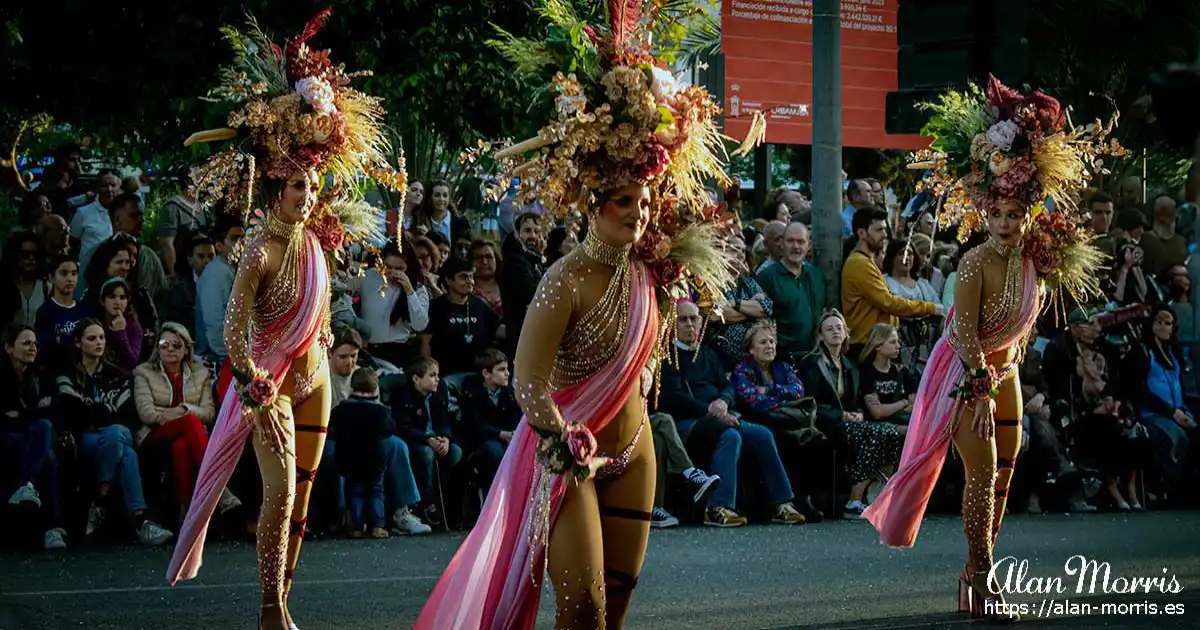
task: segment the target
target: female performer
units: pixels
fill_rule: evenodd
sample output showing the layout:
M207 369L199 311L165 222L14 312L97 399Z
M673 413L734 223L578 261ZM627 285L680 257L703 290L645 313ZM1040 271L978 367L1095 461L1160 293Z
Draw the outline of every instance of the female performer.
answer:
M256 181L263 181L261 199L267 210L244 240L225 323L225 339L235 380L222 393L221 410L199 474L196 490L167 576L171 583L196 576L208 522L250 433L263 480L263 500L257 528L261 593L260 629L285 630L295 627L286 604L305 526L309 494L324 442L330 406L326 358L330 340L330 268L346 237L377 243L372 226L382 222L379 212L355 197L321 198L320 192L328 171L336 195L361 169L395 190L404 190L404 177L383 164L382 109L377 100L348 87L350 76L329 62L328 51L312 52L305 42L319 31L330 14L328 9L309 22L303 34L282 49L268 41L254 25L246 36L230 29L238 54L235 65L222 73L223 83L210 94L238 105L229 118L232 128L195 134L188 142L222 140L248 134L246 153L238 145L220 153L193 173L203 196L227 209L246 211Z
M439 582L415 627L424 630L533 628L543 574L547 565L556 592L557 628L623 628L646 548L656 481L654 451L647 419L643 372L666 358L664 331L674 330L672 291L682 297L691 279L705 300L717 299L734 281L720 242L729 225L703 192L703 177L722 179L712 103L702 88L679 86L655 59L650 34L671 26L675 17L636 1L611 3L612 23L606 27L589 26L560 8L542 13L554 19L553 32L586 32L585 39L564 47L510 38L500 47L519 67L547 70L557 115L538 137L497 153L499 160L541 150L514 170L522 181L520 204L536 198L562 219L574 205L588 213L590 230L581 246L554 264L542 280L523 326L538 335L522 335L516 354L516 391L525 415L511 442L478 522ZM559 67L579 68L579 78L554 72ZM543 63L549 50L566 58Z
M959 221L960 240L982 226L990 233L986 245L970 250L960 263L954 303L944 335L935 345L918 391L898 473L864 514L879 530L885 545L911 547L951 439L962 458L966 477L962 513L970 556L960 580L959 610L1012 622L1018 618L1004 607L998 584L990 576L993 546L999 532L1013 467L1021 442L1022 399L1016 368L1047 291L1063 288L1075 299L1097 294L1094 271L1102 261L1073 202L1073 194L1090 179L1101 142L1111 128L1096 124L1092 131L1067 128L1058 102L1038 92L1025 97L992 78L985 93L978 90L941 99L928 128L935 135L933 160L917 166L933 169L932 186L948 193L942 224ZM963 176L952 172L949 165L966 165ZM1042 203L1049 198L1056 209L1053 213Z

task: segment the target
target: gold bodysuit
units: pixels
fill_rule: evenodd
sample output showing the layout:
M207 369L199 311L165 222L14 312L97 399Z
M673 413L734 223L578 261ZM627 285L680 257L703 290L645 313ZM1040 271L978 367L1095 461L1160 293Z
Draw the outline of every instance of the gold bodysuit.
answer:
M256 530L263 605L281 605L284 610L305 527L309 494L323 450L331 402L328 381L327 348L330 338L330 286L326 285L303 287L306 292L317 292L322 329L318 339L306 352L293 359L283 377L274 411L284 414L289 453L283 457L273 452L256 431L253 441L263 481L263 501ZM247 243L236 274L225 324L225 339L232 366L246 374L254 374L254 357L291 349L279 348L282 335L269 330L281 318L299 316L292 311L300 299L306 262L304 226L285 222L271 214L263 231Z
M613 457L634 443L622 474L577 484L569 483L548 543L548 567L556 594L556 628L622 628L645 553L656 481L653 443L649 430L638 434L646 418L646 401L636 386L614 419L596 435L600 453ZM518 401L532 427L559 431L566 422L550 394L592 376L617 355L629 324L631 286L629 249L606 245L590 233L583 245L551 267L543 278L524 323L515 363L515 384Z

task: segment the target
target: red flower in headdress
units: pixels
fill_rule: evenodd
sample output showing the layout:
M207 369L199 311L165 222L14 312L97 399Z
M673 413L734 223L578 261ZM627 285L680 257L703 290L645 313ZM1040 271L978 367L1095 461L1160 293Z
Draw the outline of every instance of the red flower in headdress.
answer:
M311 223L310 228L317 237L324 251L337 251L341 249L345 239L345 230L340 220L337 216L329 214Z
M670 165L671 159L669 151L662 145L654 141L643 144L643 152L636 158L634 175L640 181L650 181L662 176Z
M1019 92L1003 84L993 75L989 75L986 91L989 101L1000 113L1002 119L1011 119L1017 107L1024 103L1025 99Z
M1065 124L1065 118L1059 101L1039 91L1034 91L1025 101L1036 111L1036 119L1041 128L1042 134L1052 134L1062 130Z

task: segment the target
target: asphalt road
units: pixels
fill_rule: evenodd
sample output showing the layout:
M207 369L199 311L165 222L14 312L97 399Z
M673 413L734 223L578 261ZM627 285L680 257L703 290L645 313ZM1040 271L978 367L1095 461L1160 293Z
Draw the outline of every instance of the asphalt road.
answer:
M694 527L654 532L629 625L641 629L719 629L852 628L878 630L898 628L961 628L968 620L954 613L956 578L966 551L958 518L935 516L926 522L915 549L893 550L878 545L872 529L865 522L837 522L795 527L760 525L730 531ZM200 578L172 589L163 580L170 550L129 547L78 548L65 554L25 553L0 555L0 630L85 629L92 630L196 630L253 628L257 599L253 547L248 544L222 544L209 548ZM1066 560L1077 553L1112 564L1112 576L1151 578L1173 573L1184 590L1177 594L1086 594L1023 595L1012 599L1039 608L1042 601L1127 605L1118 615L1079 611L1032 621L1037 627L1200 628L1200 512L1163 512L1129 515L1011 517L1007 522L996 554L1029 560L1029 577L1062 578L1070 592L1076 583L1063 572ZM302 629L408 629L462 536L440 535L379 541L319 541L305 545L291 607ZM543 597L540 627L549 627L552 614L550 597ZM1159 614L1131 613L1128 604L1156 605ZM1184 606L1183 615L1165 615L1166 605Z

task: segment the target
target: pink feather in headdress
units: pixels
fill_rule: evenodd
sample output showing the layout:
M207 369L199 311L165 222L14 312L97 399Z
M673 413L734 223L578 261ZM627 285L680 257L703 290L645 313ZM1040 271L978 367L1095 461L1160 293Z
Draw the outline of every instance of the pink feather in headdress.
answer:
M287 59L289 64L296 59L301 46L307 42L311 38L316 36L324 27L332 13L332 7L327 7L308 21L300 36L289 42L287 48Z
M609 12L614 50L620 51L624 49L630 38L637 31L639 23L642 17L643 0L609 0Z

